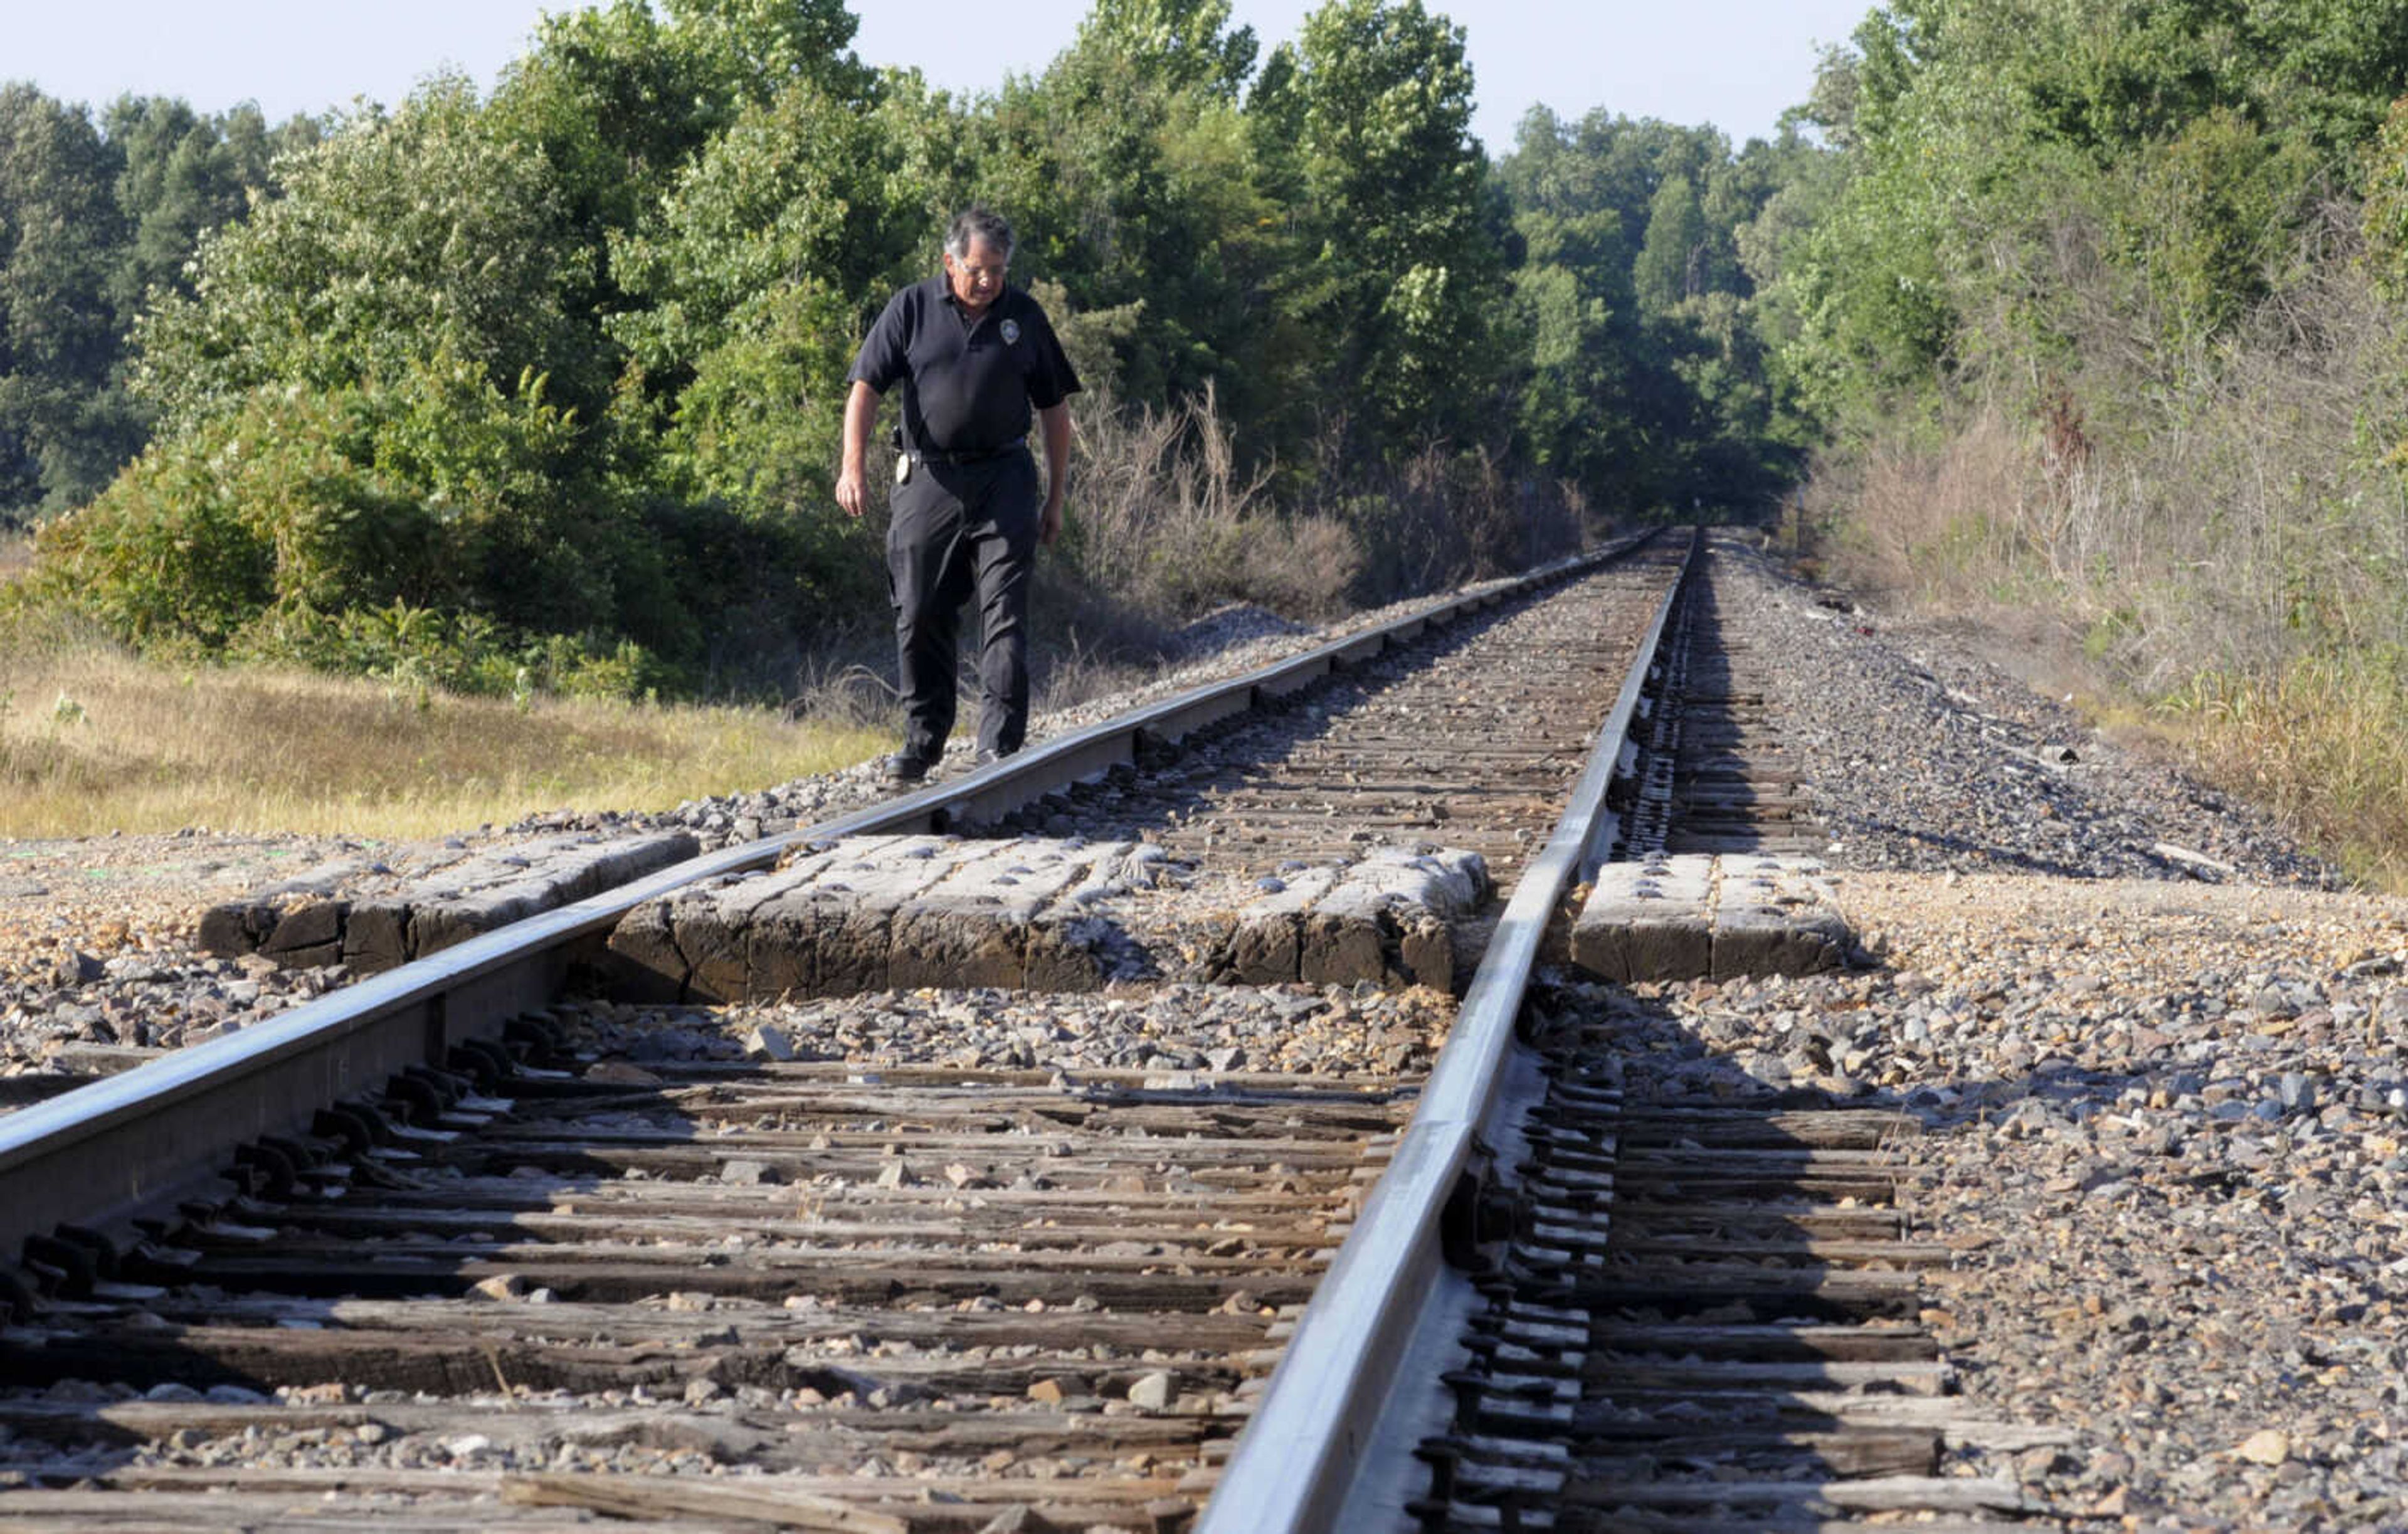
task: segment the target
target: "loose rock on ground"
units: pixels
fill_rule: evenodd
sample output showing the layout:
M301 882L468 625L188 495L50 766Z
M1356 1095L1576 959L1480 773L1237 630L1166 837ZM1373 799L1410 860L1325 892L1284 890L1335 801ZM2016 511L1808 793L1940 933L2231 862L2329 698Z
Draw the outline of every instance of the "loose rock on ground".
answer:
M1856 968L1804 978L1593 988L1674 1068L1727 1096L1804 1089L1896 1111L1926 1131L1908 1142L1919 1230L1961 1254L1929 1286L1931 1316L1978 1413L2071 1429L2072 1442L1957 1469L2016 1476L2060 1515L2141 1528L2408 1528L2408 905L2339 890L2333 873L2252 810L2102 736L1983 658L1971 638L1856 612L1727 549L1719 611L1769 673L1768 696L1833 843L1822 853L1865 953ZM1427 1063L1452 1007L1427 990L1152 985L1074 997L920 989L731 1010L592 1008L580 1025L582 1046L623 1064L758 1058L1151 1073L1413 1071ZM253 974L190 952L191 881L112 879L109 843L0 852L0 1072L52 1071L59 1044L173 1046L268 1013L341 979L339 973ZM839 812L883 792L864 767L665 817L727 839ZM347 1462L381 1446L337 1435L243 1447L265 1462ZM144 858L213 854L217 839L123 840ZM627 1444L597 1455L672 1457Z

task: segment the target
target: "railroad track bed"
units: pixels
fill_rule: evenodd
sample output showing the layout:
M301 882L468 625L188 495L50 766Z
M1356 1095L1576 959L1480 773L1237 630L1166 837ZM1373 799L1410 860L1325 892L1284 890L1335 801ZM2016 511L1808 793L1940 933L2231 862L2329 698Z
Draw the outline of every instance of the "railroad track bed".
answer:
M1743 694L1761 699L1760 724L1778 729L1784 764L1827 838L1817 854L1838 868L1970 874L1982 871L2077 880L2123 878L2338 888L2337 871L2303 850L2274 818L2179 769L2163 749L2095 729L2071 705L2071 682L2051 673L2052 645L2044 638L1992 633L1946 617L1918 623L1789 581L1760 554L1721 540L1707 599Z
M687 833L706 851L741 843L871 807L893 795L874 759L839 772L684 804L666 813L633 813L604 808L556 811L424 844L338 838L218 834L205 830L56 841L0 841L0 1113L276 1016L354 978L349 966L294 968L269 958L212 955L197 939L202 908L308 877L343 894L393 888L488 851L546 837ZM1316 630L1242 609L1208 619L1160 674L1102 698L1040 711L1030 723L1032 746L1202 683L1246 673L1420 607L1406 601ZM936 778L958 778L970 768L968 749L958 738ZM1462 588L1469 595L1503 586L1496 580Z
M1144 837L1179 860L1251 878L1359 857L1366 848L1434 844L1477 853L1500 888L1511 886L1521 865L1552 827L1565 794L1580 772L1679 553L1676 548L1648 551L1584 578L1557 599L1451 625L1436 659L1416 651L1378 657L1318 687L1291 709L1240 718L1105 784L1007 817L1001 829Z
M1856 876L1851 897L1882 925L1889 967L1862 976L1665 999L1684 1023L1754 1040L1734 1062L1770 1082L1815 1071L1801 1031L1888 1089L1926 1127L1899 1147L1920 1230L1957 1253L1948 1269L1928 1275L1929 1319L1972 1410L2070 1430L2071 1441L1991 1456L1986 1472L2017 1476L2036 1500L2067 1514L2156 1527L2326 1528L2408 1527L2408 1459L2401 1416L2408 1298L2408 910L2400 901L2268 887L1886 874Z
M0 1469L53 1488L10 1498L10 1512L81 1527L148 1513L160 1493L327 1494L315 1516L462 1519L461 1496L536 1504L570 1495L658 1516L740 1517L734 1496L774 1492L788 1511L833 1497L880 1527L1182 1527L1196 1510L1269 1360L1412 1107L1412 1078L1444 1030L1446 962L1421 986L1126 984L1106 996L884 989L706 1013L603 1005L514 1034L522 1055L580 1054L572 1072L501 1071L491 1050L474 1085L423 1072L378 1111L349 1111L246 1154L247 1195L187 1214L164 1246L83 1274L74 1240L42 1249L83 1297L42 1312L8 1338L18 1383L42 1394L9 1427L36 1449ZM1139 811L1138 835L1207 820L1185 866L1275 896L1448 821L1514 860L1581 762L1580 719L1603 716L1634 632L1600 620L1596 578L1570 600L1452 625L1413 666L1375 663L1297 699L1272 728L1242 724L1174 754L1211 767L1179 777L1183 809ZM1412 786L1422 798L1394 812L1397 717L1445 710L1497 748ZM1098 812L1128 813L1125 774L1030 811L1074 845ZM1502 803L1482 803L1480 772L1499 770L1512 716L1538 708L1543 720ZM1281 790L1317 780L1339 835L1299 846ZM881 951L853 978L901 976L913 905L880 924ZM1213 866L1225 839L1276 861L1277 873ZM1359 717L1384 738L1349 756L1326 739ZM1317 757L1304 772L1254 772L1238 764L1300 751ZM931 864L977 848L924 839L897 854ZM527 1478L575 1469L633 1472L574 1484ZM730 1495L690 1496L682 1470ZM858 927L859 888L834 901ZM1499 696L1499 673L1533 688ZM1042 861L1025 836L1007 853Z
M1541 601L1454 621L1444 631L1180 740L994 820L995 839L904 839L800 848L774 873L700 884L633 910L609 941L640 991L721 1000L968 981L1041 989L1091 989L1125 978L1455 986L1476 961L1484 903L1493 882L1510 884L1581 767L1678 561L1645 552Z
M1544 1297L1515 1321L1487 1320L1491 1355L1519 1324L1585 1355L1574 1412L1585 1432L1547 1459L1433 1444L1478 1527L1510 1501L1516 1476L1551 1476L1557 1528L1856 1525L2344 1528L2408 1524L2408 1457L2398 1425L2408 1283L2408 905L2315 890L2330 877L2243 809L2097 738L1942 642L1918 652L1880 645L1869 616L1819 607L1735 556L1715 566L1728 695L1760 695L1798 781L1759 771L1754 788L1822 820L1847 917L1881 962L1839 973L1563 988L1550 1010L1562 1035L1610 1034L1612 1065L1578 1087L1614 1098L1617 1201L1592 1278L1556 1251L1544 1278L1590 1299L1570 1334L1551 1332ZM1712 1209L1717 1152L1768 1162ZM1652 1192L1684 1174L1708 1211Z
M11 959L0 975L0 1112L279 1015L418 945L394 939L390 919L364 927L365 937L313 919L279 937L256 909L263 898L288 910L331 917L341 904L407 908L410 890L442 886L449 940L516 907L510 879L543 883L541 867L512 871L509 860L526 857L525 844L492 845L491 838L456 838L448 845L408 850L307 843L304 867L285 868L236 898L218 900L217 934L229 952L200 953L192 893L265 864L247 842L225 869L216 866L208 839L152 839L160 844L136 859L156 879L131 900L128 916L73 930L81 905L65 905L56 896L90 876L68 867L0 893L0 931L25 933L30 956ZM1549 688L1556 702L1608 682L1629 637L1584 633L1582 619L1523 619L1553 632L1518 636L1509 629L1497 642L1522 647L1531 687L1489 694L1477 638L1512 612L1477 617L1440 627L1423 650L1474 646L1418 691L1395 692L1401 664L1375 658L1358 674L1323 684L1285 716L1239 727L1253 734L1251 745L1204 734L1176 755L1174 790L1127 775L1016 817L1012 828L1059 835L1112 826L1163 845L1190 866L1203 862L1243 897L1260 897L1260 881L1362 859L1367 853L1430 845L1486 847L1491 877L1509 877L1523 839L1545 825L1546 795L1568 783L1584 751L1577 710L1545 722L1512 770L1524 792L1498 806L1503 812L1494 847L1479 839L1487 804L1474 768L1497 768L1499 758L1462 762L1452 771L1401 776L1351 764L1323 744L1301 747L1325 777L1319 799L1306 810L1310 775L1246 766L1328 731L1333 717L1375 738L1365 749L1392 767L1403 748L1397 734L1416 718L1443 719L1463 738L1511 740L1499 724L1515 699ZM791 827L796 814L842 812L874 805L883 793L871 766L767 794L687 805L672 815L552 817L529 826L538 840L585 844L570 860L600 861L599 846L639 842L652 859L680 836L706 849ZM1226 661L1232 668L1280 658L1306 639L1263 640L1240 646ZM580 872L551 880L550 899L592 887ZM1331 832L1318 842L1288 835L1302 813ZM1190 667L1129 698L1144 699L1212 668ZM1589 578L1590 596L1633 579L1625 571ZM1055 736L1075 727L1093 710L1041 721ZM165 881L182 923L162 909L154 883ZM480 899L459 899L463 880L485 878ZM1282 796L1279 805L1223 801L1233 789L1239 796ZM1469 796L1484 807L1458 824L1448 821ZM1498 583L1465 589L1478 599ZM265 941L268 952L231 952Z
M2063 1525L2184 1517L2201 1527L2384 1527L2404 1521L2397 1306L2408 1298L2399 1182L2408 1171L2408 910L2354 897L2192 881L2324 877L2246 815L2083 736L1977 667L1886 648L1873 621L1822 607L1725 548L1692 691L1723 713L1682 742L1664 829L1672 853L1820 850L1864 953L1846 972L1613 983L1557 975L1530 1026L1568 1047L1531 1140L1544 1189L1487 1258L1530 1285L1489 1285L1484 1353L1521 1379L1458 1382L1445 1499L1423 1497L1424 1527L1497 1527L1512 1495L1565 1527ZM1197 1516L1294 1320L1403 1127L1452 1003L1394 983L1226 985L1155 974L1077 995L895 985L716 1006L604 1004L554 1011L534 1072L467 1084L431 1142L408 1132L372 1157L337 1132L318 1165L221 1211L191 1273L139 1273L51 1316L64 1363L0 1396L0 1514L62 1528L265 1524L578 1527L609 1511L667 1526L1182 1529ZM1474 836L1508 876L1531 844L1417 780L1342 767L1307 799L1286 778L1214 753L1245 730L1301 730L1320 700L1379 684L1362 667L1268 724L1239 725L1007 823L1025 837L1132 836L1228 886ZM1418 700L1492 768L1476 683ZM1369 690L1336 712L1376 753L1406 738ZM1567 1406L1579 1436L1499 1450L1540 1400ZM1570 1220L1600 1174L1626 1195L1601 1236ZM1566 781L1578 766L1544 745L1505 773ZM322 1258L368 1241L336 1295ZM1505 618L1441 636L1468 656Z
M1643 1156L1646 1178L1720 1139L1792 1165L1757 1184L1780 1236L1749 1257L1756 1273L1680 1271L1714 1241L1747 1243L1743 1200L1724 1197L1719 1225L1646 1197L1616 1207L1601 1271L1618 1287L1635 1271L1684 1298L1584 1323L1592 1439L1571 1452L1585 1512L1559 1527L1743 1527L1749 1517L1865 1518L1867 1498L1826 1484L1849 1454L1906 1452L1999 1505L1953 1516L1997 1521L2014 1504L2028 1527L2386 1528L2408 1519L2408 1455L2399 1418L2408 1281L2408 905L2300 889L1889 872L1845 876L1847 910L1886 953L1885 966L1835 974L1563 988L1549 1008L1559 1030L1604 1027L1618 1042L1619 1154ZM1684 1358L1692 1401L1728 1340L1699 1326L1744 1327L1761 1319L1727 1288L1790 1284L1788 1361L1821 1371L1821 1384L1758 1368L1750 1412L1790 1428L1744 1445L1701 1433L1668 1455L1659 1398L1622 1413L1601 1355L1629 1365L1634 1336ZM1849 1120L1879 1132L1871 1183L1805 1187L1804 1174ZM1832 1369L1873 1345L1946 1374L1947 1395L1879 1369ZM1850 1413L1907 1441L1848 1442ZM1715 1487L1752 1481L1757 1505L1715 1501Z
M455 1105L444 1140L409 1137L370 1156L333 1153L289 1191L247 1199L194 1231L176 1282L59 1308L0 1339L11 1396L0 1401L0 1476L80 1491L7 1493L0 1513L41 1527L94 1528L168 1512L162 1495L217 1493L207 1517L261 1516L306 1493L313 1518L438 1528L496 1516L494 1500L569 1496L546 1475L609 1470L610 1494L654 1518L745 1519L742 1497L841 1500L874 1528L1181 1527L1244 1416L1248 1395L1412 1103L1412 1082L1377 1067L1400 1033L1426 1041L1429 1020L1386 999L1289 990L1215 996L1209 1024L1193 997L1061 1008L1041 1069L908 1063L871 1040L914 1004L949 1008L995 1036L975 1051L1000 1059L1027 1047L1046 1003L959 995L853 998L856 1059L766 1063L726 1059L735 1030L785 1029L784 1054L814 1052L807 1021L650 1017L614 1007L565 1010L554 1030L571 1068L497 1081ZM1107 1017L1139 1039L1179 1010L1182 1049L1309 1028L1324 1039L1320 1073L1199 1072L1157 1051L1145 1069L1088 1068L1075 1041Z
M1925 1277L1952 1262L1951 1246L1917 1234L1900 1142L1920 1132L1917 1122L1849 1088L1774 1087L1737 1068L1671 1019L1653 983L1627 988L1571 982L1528 999L1524 1030L1540 1057L1547 1086L1519 1124L1512 1200L1470 1270L1478 1290L1446 1429L1419 1445L1433 1484L1412 1506L1426 1529L1690 1530L1840 1525L1903 1516L1964 1531L2012 1528L2042 1507L1985 1460L1996 1453L2071 1441L2071 1433L1988 1415L1956 1398L1956 1371L1928 1323Z

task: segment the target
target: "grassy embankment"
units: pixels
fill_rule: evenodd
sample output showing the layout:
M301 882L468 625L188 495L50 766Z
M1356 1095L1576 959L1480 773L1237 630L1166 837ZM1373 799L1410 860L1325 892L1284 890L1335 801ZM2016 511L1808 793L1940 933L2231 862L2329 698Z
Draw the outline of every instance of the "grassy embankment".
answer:
M812 692L830 705L825 717L793 725L774 712L733 708L652 707L539 697L519 704L257 665L197 669L133 656L69 611L42 610L0 632L0 836L44 837L186 828L406 837L446 833L553 808L658 810L695 796L765 787L849 764L893 747L896 723L878 701L841 685L838 655ZM1364 560L1356 536L1329 516L1275 514L1262 476L1240 469L1229 431L1209 398L1179 410L1118 414L1098 401L1081 407L1080 487L1073 530L1038 566L1036 708L1058 709L1140 680L1146 650L1167 632L1232 598L1321 619L1343 610ZM1390 564L1413 566L1419 582L1372 589L1379 599L1488 570L1497 550L1521 552L1498 528L1529 533L1527 510L1505 497L1465 509L1433 493L1403 496L1378 536ZM0 585L28 570L31 540L0 534ZM1579 531L1570 523L1547 530L1568 545Z
M764 710L537 698L519 704L256 665L198 669L134 657L70 612L39 611L0 637L0 837L211 828L404 837L445 833L552 808L653 810L700 796L759 788L859 761L893 745L896 726L878 702L826 678L811 689L830 709L799 726ZM1036 708L1059 709L1142 679L1145 652L1166 633L1233 598L1321 619L1343 610L1364 559L1356 536L1329 516L1274 514L1261 476L1240 470L1227 427L1210 402L1129 417L1092 405L1081 415L1081 485L1072 533L1038 565ZM1439 488L1399 501L1377 536L1388 563L1413 566L1418 582L1372 587L1381 599L1490 570L1499 550L1518 555L1530 518L1509 497L1452 509ZM0 584L25 573L29 539L0 536ZM1569 522L1546 532L1569 547L1579 529Z
M183 828L406 838L444 834L554 808L661 810L700 796L759 788L863 760L892 738L850 724L791 724L767 710L534 698L524 706L271 669L179 669L138 660L101 643L0 651L0 836L29 838L172 831Z
M2408 894L2408 486L2356 452L2358 426L2344 387L2310 402L2295 371L2266 361L2258 376L2177 401L2187 431L2147 421L2072 466L2052 461L2039 434L1984 412L1941 440L1895 441L1827 462L1806 499L1831 575L1930 615L1962 615L2013 638L2036 681L2080 695L2094 719L2172 742L2209 781L2258 806L2368 887Z

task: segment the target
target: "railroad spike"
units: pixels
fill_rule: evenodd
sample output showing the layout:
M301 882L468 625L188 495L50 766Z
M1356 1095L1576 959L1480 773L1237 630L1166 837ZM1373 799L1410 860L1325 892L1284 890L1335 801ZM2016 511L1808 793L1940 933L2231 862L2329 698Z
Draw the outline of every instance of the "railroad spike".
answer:
M120 1268L126 1282L171 1286L191 1281L199 1260L197 1253L161 1241L146 1240L136 1244L126 1254Z
M30 1323L45 1309L41 1296L20 1278L17 1273L0 1266L0 1317L17 1324Z
M95 1273L101 1281L113 1281L119 1277L119 1254L115 1243L101 1232L78 1225L63 1223L54 1228L59 1239L78 1245L92 1255Z
M372 1110L354 1103L337 1103L320 1111L313 1119L312 1132L322 1138L340 1140L351 1154L360 1154L390 1138L390 1129Z
M338 1147L337 1142L310 1137L261 1136L257 1143L274 1150L290 1163L297 1179L300 1174L333 1158Z
M77 1244L50 1236L33 1234L24 1239L24 1267L50 1297L78 1299L89 1297L98 1278L92 1254Z
M542 1013L524 1013L508 1020L503 1025L502 1045L517 1062L540 1068L559 1054L561 1026L556 1019Z
M448 1111L462 1097L471 1094L473 1083L466 1079L451 1071L431 1065L412 1064L403 1068L402 1075L423 1082L438 1097L441 1111Z
M430 1125L440 1116L446 1106L446 1099L434 1086L418 1075L407 1071L389 1079L384 1087L385 1100L394 1116L412 1125Z
M253 1141L236 1149L236 1167L246 1175L247 1191L251 1196L280 1200L289 1197L296 1182L299 1169L289 1156L265 1141Z

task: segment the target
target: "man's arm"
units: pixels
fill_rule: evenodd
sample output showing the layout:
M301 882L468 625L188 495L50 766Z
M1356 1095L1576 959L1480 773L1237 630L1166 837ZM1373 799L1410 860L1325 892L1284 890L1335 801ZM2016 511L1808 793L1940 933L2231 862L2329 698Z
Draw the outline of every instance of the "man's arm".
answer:
M843 424L841 467L834 488L839 507L851 517L862 517L867 508L865 461L882 396L867 382L853 380L846 401ZM1064 448L1067 453L1067 423Z
M1050 544L1058 537L1062 526L1063 506L1071 436L1069 410L1066 402L1038 411L1047 469L1047 492L1039 527L1039 542Z

